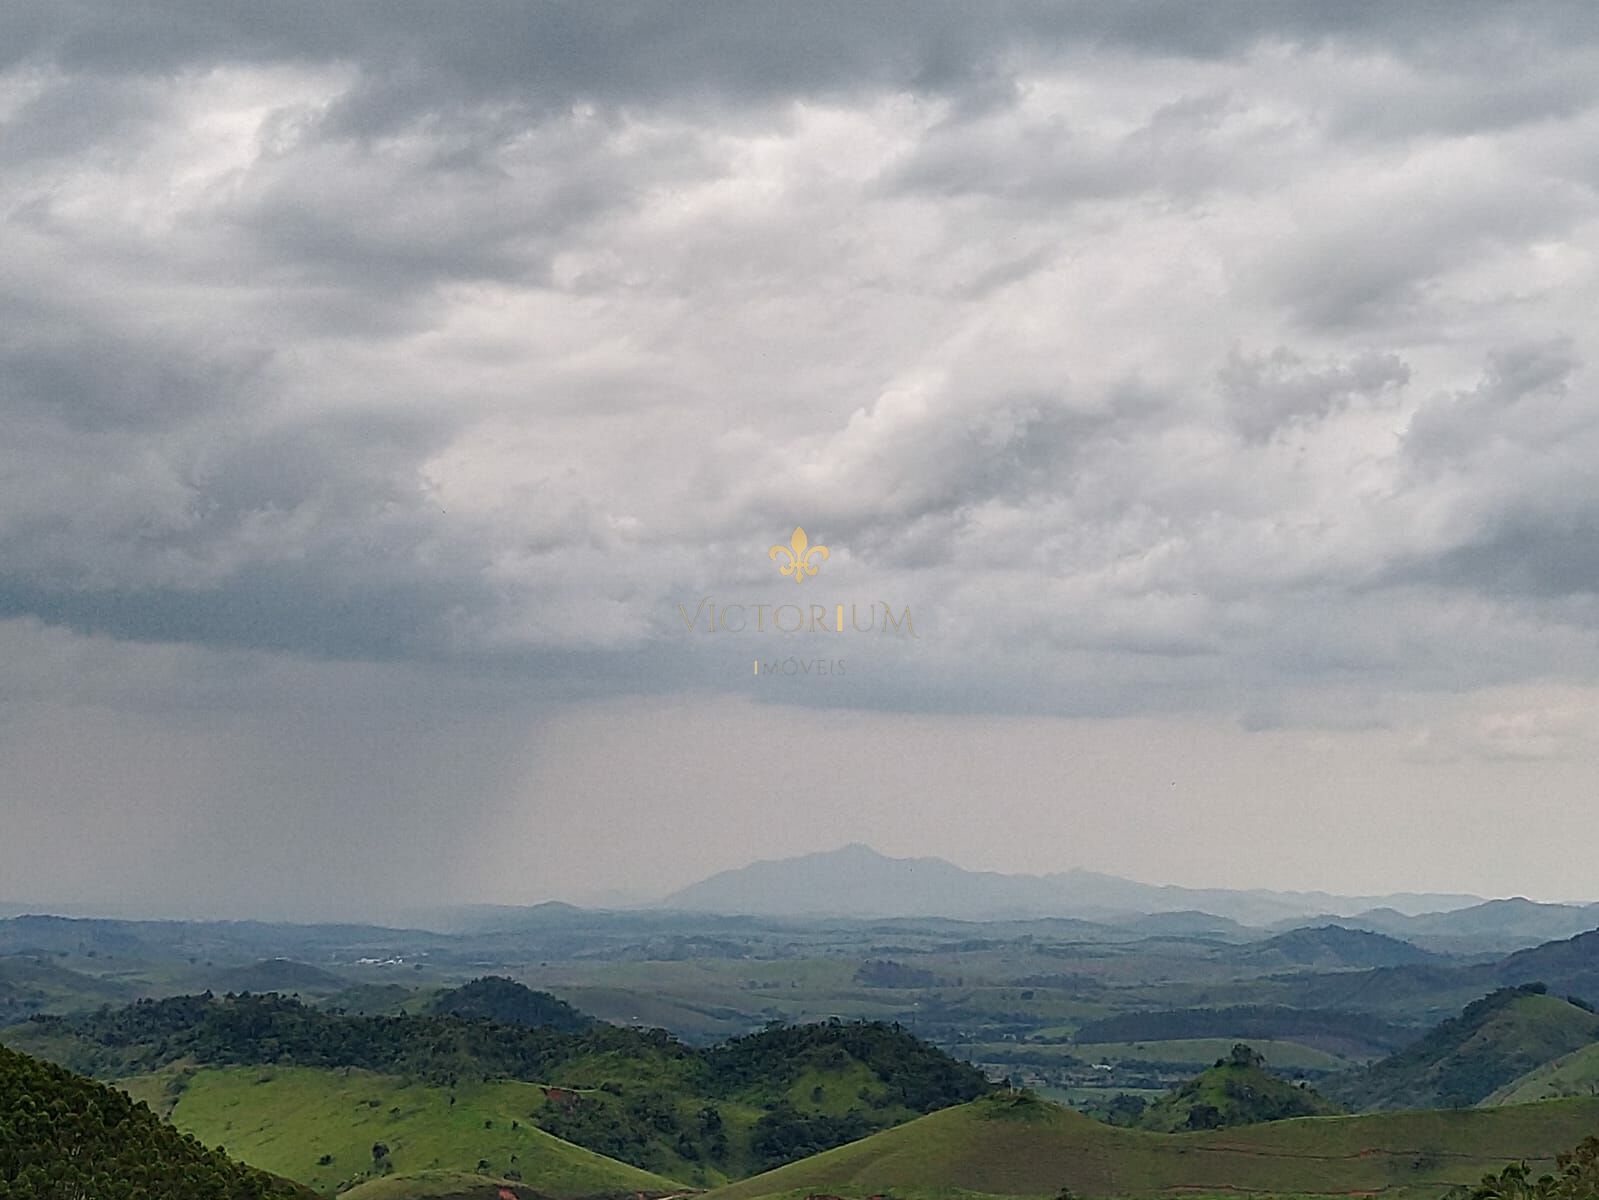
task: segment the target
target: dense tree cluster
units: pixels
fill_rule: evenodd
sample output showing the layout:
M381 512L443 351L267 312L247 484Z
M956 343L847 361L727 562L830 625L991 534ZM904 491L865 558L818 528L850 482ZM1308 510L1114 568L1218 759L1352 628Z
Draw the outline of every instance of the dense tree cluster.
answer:
M299 1200L312 1194L288 1182L238 1164L173 1129L122 1092L75 1075L61 1068L0 1047L0 1200Z
M753 1132L752 1147L758 1171L770 1170L863 1137L874 1131L862 1113L853 1111L838 1115L800 1113L788 1104L781 1104L758 1119Z
M488 1020L504 1024L553 1029L560 1032L579 1033L591 1028L597 1023L592 1018L548 992L536 991L508 977L487 976L439 994L430 1007L433 1013Z

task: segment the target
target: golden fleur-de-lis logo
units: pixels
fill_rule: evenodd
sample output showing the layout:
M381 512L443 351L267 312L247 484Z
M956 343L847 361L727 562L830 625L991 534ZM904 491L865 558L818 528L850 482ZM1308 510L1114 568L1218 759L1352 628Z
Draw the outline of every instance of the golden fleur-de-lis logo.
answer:
M815 576L819 570L819 565L814 559L826 560L831 556L828 547L820 544L811 545L804 529L797 526L794 530L788 545L776 544L769 548L769 558L775 562L782 556L785 560L779 571L782 575L792 577L796 583L802 583L807 576Z

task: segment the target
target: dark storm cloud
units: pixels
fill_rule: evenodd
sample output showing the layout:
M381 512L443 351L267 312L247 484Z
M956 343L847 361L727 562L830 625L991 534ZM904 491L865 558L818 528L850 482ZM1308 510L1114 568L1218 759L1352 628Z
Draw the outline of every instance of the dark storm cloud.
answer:
M1591 7L1578 2L1518 6L1513 12L1487 0L1440 5L1282 3L1001 3L979 7L953 2L758 6L729 2L693 5L471 3L443 6L366 3L165 3L131 8L83 1L59 3L35 0L9 6L4 28L9 63L43 57L74 73L161 74L198 64L306 59L367 64L371 78L343 112L353 127L375 132L401 112L455 98L468 102L511 93L555 108L582 99L650 104L672 96L743 100L878 88L941 92L988 88L994 63L1077 48L1100 48L1196 58L1224 57L1264 39L1398 48L1422 58L1444 58L1466 45L1498 64L1531 46L1592 38L1599 28Z

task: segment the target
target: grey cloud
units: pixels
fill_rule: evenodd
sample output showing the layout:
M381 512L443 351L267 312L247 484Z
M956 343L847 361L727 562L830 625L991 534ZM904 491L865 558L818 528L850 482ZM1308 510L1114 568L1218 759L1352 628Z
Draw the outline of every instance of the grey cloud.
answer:
M1421 464L1440 461L1461 464L1481 451L1491 451L1506 442L1547 448L1599 422L1599 416L1586 403L1568 404L1569 380L1579 365L1569 338L1551 342L1518 346L1492 354L1477 387L1430 400L1417 411L1404 437L1405 450Z
M148 86L137 77L88 77L73 75L56 75L40 80L33 86L36 93L23 102L8 122L3 158L11 164L88 154L126 139L158 119L160 109Z
M1362 203L1349 203L1352 197L1327 197L1326 216L1303 227L1266 259L1261 273L1268 291L1307 327L1335 330L1413 329L1434 319L1430 291L1437 291L1441 278L1503 249L1543 237L1557 237L1585 214L1591 200L1579 194L1575 182L1530 178L1518 172L1488 174L1467 190L1445 177L1441 169L1378 186Z
M1160 104L1133 129L1108 135L1082 126L1080 117L1072 112L1044 113L1020 122L1013 113L989 114L988 119L951 122L936 130L909 160L896 166L884 183L889 190L949 197L981 195L1058 209L1076 203L1156 196L1192 204L1213 189L1245 186L1275 156L1270 138L1257 129L1228 127L1229 119L1244 111L1244 98L1213 90Z
M642 4L529 6L501 0L440 8L358 4L164 3L126 12L84 0L64 4L36 1L9 6L0 45L10 47L9 62L45 57L72 71L165 73L195 62L364 61L381 66L348 112L352 125L378 128L417 102L418 84L431 81L430 105L450 95L471 100L516 92L558 109L583 98L642 104L678 98L760 99L787 94L847 94L864 87L958 93L993 89L996 64L1071 47L1116 47L1149 54L1207 58L1230 55L1265 38L1314 46L1339 41L1398 48L1427 57L1445 57L1454 47L1580 43L1598 33L1591 9L1578 1L1522 6L1513 14L1488 1L1452 5L1447 30L1429 9L1371 3L1210 4L1008 3L976 9L960 3L820 4L762 9L729 2L682 8Z
M1454 586L1500 595L1550 597L1599 597L1599 504L1586 512L1558 514L1544 512L1510 513L1491 521L1466 544L1453 549L1428 566L1427 573ZM1585 604L1582 608L1548 609L1549 618L1591 629L1599 629L1599 610Z
M251 395L271 362L266 347L212 349L194 346L174 337L162 346L128 331L110 328L94 318L58 303L0 299L0 408L17 422L57 424L78 433L167 429L214 413L218 407Z
M1464 103L1479 64L1444 51L1504 27L1497 6L1460 6L1449 23L1395 6L1116 5L786 9L475 5L394 12L361 6L167 6L136 17L85 6L10 11L15 75L49 82L12 116L27 157L0 160L25 203L7 217L23 251L0 360L1 403L24 420L0 531L3 612L121 638L360 660L502 666L552 690L718 687L721 676L669 631L673 603L700 589L761 583L764 546L800 521L816 524L852 569L972 634L975 665L933 651L854 693L865 704L1068 705L1235 704L1240 679L1267 690L1369 670L1404 678L1405 649L1381 636L1384 587L1415 587L1408 613L1488 590L1504 529L1586 530L1585 505L1551 506L1520 457L1494 450L1583 433L1560 350L1497 359L1481 388L1439 388L1479 355L1461 312L1527 312L1564 329L1558 276L1531 300L1482 262L1582 241L1593 195L1560 156L1593 106L1571 72L1496 106ZM1412 126L1397 114L1381 138L1418 137L1416 161L1340 128L1360 107L1365 55L1402 62L1384 94L1436 97ZM1585 45L1587 9L1549 4L1532 11L1515 52L1564 58ZM1544 153L1498 140L1479 159L1449 139L1477 127L1488 137L1540 111L1554 126ZM1039 89L1068 85L1119 97L1113 111L1049 113ZM127 97L130 115L91 156L85 118ZM192 90L211 67L226 128L219 137ZM1469 168L1464 179L1424 170L1428 152ZM1468 465L1488 481L1470 503L1455 496ZM1555 585L1553 548L1523 571ZM1518 640L1530 669L1548 649ZM1517 177L1528 154L1549 174ZM1418 633L1414 663L1437 651Z
M252 171L251 187L218 216L248 234L251 254L277 273L293 264L304 281L375 291L433 286L455 280L488 280L548 287L551 258L577 230L636 200L636 191L654 177L684 174L685 161L703 170L689 146L659 147L658 158L630 162L611 152L610 130L599 121L564 120L541 123L500 113L491 118L427 123L406 145L380 145L339 135L334 125L316 121L296 131L295 141Z
M1593 628L1599 585L1599 493L1589 466L1599 452L1599 415L1591 401L1590 384L1570 339L1515 346L1491 355L1477 386L1433 397L1417 409L1402 444L1411 485L1456 497L1455 535L1428 557L1403 559L1393 568L1396 578L1426 580L1462 592L1517 599L1530 605L1538 619L1576 628Z
M1226 398L1235 424L1247 441L1265 440L1287 425L1322 419L1358 397L1373 398L1406 384L1411 376L1408 366L1395 355L1368 352L1346 362L1321 365L1309 364L1296 353L1281 347L1264 356L1249 356L1235 350L1217 376Z

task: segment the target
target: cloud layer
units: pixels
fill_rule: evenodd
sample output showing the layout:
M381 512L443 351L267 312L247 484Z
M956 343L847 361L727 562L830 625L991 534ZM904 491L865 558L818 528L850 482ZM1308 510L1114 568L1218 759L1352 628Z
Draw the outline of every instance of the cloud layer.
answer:
M1599 19L1588 4L1405 6L1371 4L645 5L98 4L40 2L0 14L0 628L13 656L0 703L262 705L255 680L300 668L432 672L469 708L499 687L529 705L688 688L824 707L1109 716L1187 714L1268 726L1393 726L1428 754L1544 755L1589 743L1571 699L1599 686L1599 409L1594 392L1599 291ZM766 549L799 522L832 548L821 597L912 605L922 635L913 646L849 646L858 669L821 687L774 689L745 676L755 655L840 651L685 637L676 604L779 597ZM1548 688L1557 699L1492 714L1495 703Z

